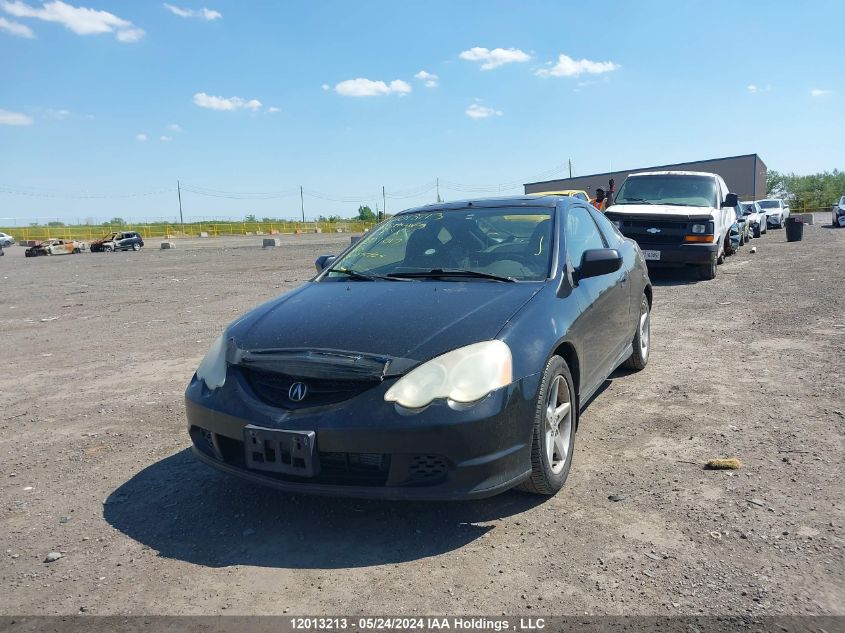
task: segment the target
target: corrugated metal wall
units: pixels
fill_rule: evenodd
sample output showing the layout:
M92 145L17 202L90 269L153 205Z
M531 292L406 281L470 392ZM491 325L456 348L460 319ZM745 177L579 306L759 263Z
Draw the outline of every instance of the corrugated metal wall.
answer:
M660 170L676 170L709 172L719 174L726 182L730 191L736 193L742 199L760 199L766 197L766 187L767 167L756 154L746 155L668 165L664 165L607 173L525 184L525 193L537 193L545 191L576 189L586 190L592 197L596 188L601 187L607 190L609 177L615 178L617 191L628 174L645 171Z

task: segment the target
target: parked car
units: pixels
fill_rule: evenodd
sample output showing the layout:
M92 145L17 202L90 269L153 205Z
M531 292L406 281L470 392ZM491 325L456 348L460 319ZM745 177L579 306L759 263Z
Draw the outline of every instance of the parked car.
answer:
M1 232L0 233L0 247L6 248L14 244L15 240L11 235Z
M845 227L845 196L842 196L837 203L833 205L831 223L833 227Z
M91 243L91 252L113 252L125 250L131 250L138 251L144 246L144 242L139 233L132 231L125 231L121 232L114 232L107 236Z
M618 365L641 370L649 360L652 289L642 252L587 202L570 197L519 197L446 203L403 211L379 225L337 257L323 256L316 261L321 272L309 282L258 307L235 321L213 343L186 389L187 420L194 453L203 462L244 479L289 491L362 497L452 499L490 496L519 485L536 494L555 494L568 478L580 411Z
M750 229L753 237L758 238L767 232L767 222L765 213L755 201L740 202L741 209L744 216L750 224Z
M743 246L751 240L753 236L753 232L751 228L751 224L747 217L743 212L743 207L739 204L735 207L736 223L739 229L740 239L739 246Z
M29 248L25 252L25 257L31 257L55 255L78 254L84 249L85 245L74 240L48 239L37 243Z
M782 229L784 224L790 213L789 208L782 199L771 198L758 201L758 204L766 215L768 227Z
M738 201L736 195L729 192L724 180L716 174L701 172L673 171L658 171L631 174L620 188L613 205L606 210L605 215L612 220L625 236L635 240L639 245L649 266L694 266L702 279L714 279L718 264L723 262L726 250L730 248L729 234Z

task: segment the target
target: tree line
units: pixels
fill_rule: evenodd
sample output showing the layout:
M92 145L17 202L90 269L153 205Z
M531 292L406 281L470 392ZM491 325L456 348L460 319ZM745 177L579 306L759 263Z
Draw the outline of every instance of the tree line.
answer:
M793 211L799 211L803 209L818 209L831 207L841 196L845 195L845 172L835 169L831 172L826 171L820 173L805 175L787 174L772 170L767 173L767 188L769 196L782 198L787 201Z

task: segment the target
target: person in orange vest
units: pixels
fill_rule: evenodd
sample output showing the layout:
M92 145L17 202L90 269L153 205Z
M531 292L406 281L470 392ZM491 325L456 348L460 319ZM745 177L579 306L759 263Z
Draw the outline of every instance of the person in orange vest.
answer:
M609 189L606 195L604 188L596 188L596 196L592 203L595 208L603 213L612 203L612 199L615 187L615 182L612 177L609 181Z
M595 198L592 202L593 206L599 211L604 212L606 206L606 202L605 192L603 188L597 188Z

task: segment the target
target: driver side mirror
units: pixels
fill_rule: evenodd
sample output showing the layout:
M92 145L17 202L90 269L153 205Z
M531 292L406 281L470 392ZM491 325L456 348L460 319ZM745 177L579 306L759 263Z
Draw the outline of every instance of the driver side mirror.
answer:
M590 249L583 253L580 265L575 272L575 279L576 283L584 279L603 275L618 271L622 265L622 257L616 249Z
M737 194L733 193L728 193L725 198L724 202L721 204L722 208L729 207L736 207L738 204L738 198Z
M322 255L316 259L315 264L316 269L318 273L324 270L333 263L337 256L331 255Z

